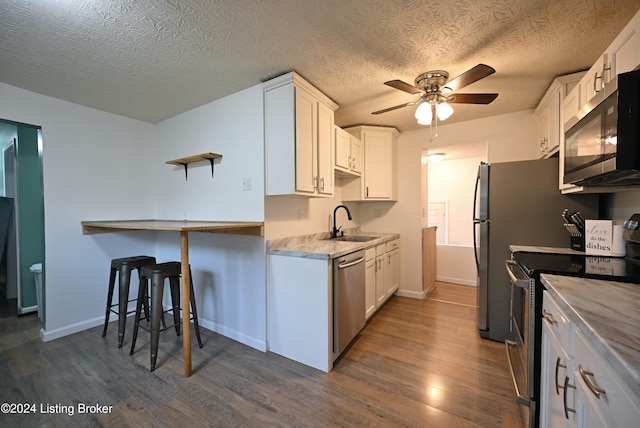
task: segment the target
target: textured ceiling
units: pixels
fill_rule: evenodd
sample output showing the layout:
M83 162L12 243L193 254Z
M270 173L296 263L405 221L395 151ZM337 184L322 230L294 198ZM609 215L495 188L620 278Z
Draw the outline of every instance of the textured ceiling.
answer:
M640 7L640 0L485 0L165 0L39 0L0 0L0 82L87 106L154 123L252 86L287 71L296 70L341 106L336 113L336 123L342 126L365 123L395 126L401 130L419 128L413 117L414 106L372 117L371 111L414 100L413 96L382 85L387 80L400 79L410 83L422 72L444 68L453 77L482 62L494 67L497 73L465 88L464 92L500 92L500 96L490 105L454 105L456 111L447 123L534 108L555 76L589 68Z

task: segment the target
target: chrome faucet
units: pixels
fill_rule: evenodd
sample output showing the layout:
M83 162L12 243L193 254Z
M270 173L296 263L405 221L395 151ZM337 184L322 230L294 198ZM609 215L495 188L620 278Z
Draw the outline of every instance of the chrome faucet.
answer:
M349 220L352 220L352 217L348 209L345 205L339 205L334 209L333 218L333 227L331 235L331 238L336 238L340 229L343 226L337 227L336 226L336 213L339 208L343 208L346 210L348 217ZM344 234L344 232L341 233Z

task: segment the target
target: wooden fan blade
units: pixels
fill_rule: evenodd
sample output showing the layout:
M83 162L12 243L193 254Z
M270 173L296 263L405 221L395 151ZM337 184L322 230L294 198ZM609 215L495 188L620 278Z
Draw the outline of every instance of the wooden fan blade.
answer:
M381 110L373 112L370 114L377 115L383 113L384 113L395 110L401 108L409 106L414 105L417 103L415 102L408 102L410 103L406 103L399 105L398 105Z
M479 64L460 75L452 79L445 84L444 87L450 88L452 93L463 88L471 84L496 72L494 68L484 64Z
M411 94L419 94L423 92L418 88L414 86L400 80L392 80L384 83L384 84L399 90L401 90Z
M448 103L456 103L479 104L488 104L495 100L499 94L495 93L463 93L459 94L451 94L447 100Z

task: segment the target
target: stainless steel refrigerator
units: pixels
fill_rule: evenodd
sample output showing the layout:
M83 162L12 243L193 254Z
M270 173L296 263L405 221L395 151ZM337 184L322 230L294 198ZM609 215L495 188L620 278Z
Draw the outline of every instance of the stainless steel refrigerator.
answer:
M558 158L488 164L480 163L474 195L474 245L476 249L476 261L478 276L478 328L482 337L502 342L506 339L513 339L509 321L511 293L510 282L505 266L505 260L510 258L509 245L520 245L570 248L570 235L564 227L564 221L561 215L565 208L572 212L579 211L585 219L598 219L598 196L593 194L579 195L562 195L558 188ZM514 314L522 313L521 308L514 308ZM515 299L513 304L517 305L520 299ZM521 326L523 320L517 320Z

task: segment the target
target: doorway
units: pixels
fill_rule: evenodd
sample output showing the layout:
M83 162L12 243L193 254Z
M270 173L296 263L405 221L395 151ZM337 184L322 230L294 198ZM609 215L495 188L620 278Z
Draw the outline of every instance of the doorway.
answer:
M475 286L477 279L474 255L472 217L475 182L479 163L487 161L488 142L478 142L450 145L430 148L422 153L425 166L424 173L428 176L423 182L423 208L426 212L425 221L427 226L438 226L439 235L436 241L437 265L437 281L470 286ZM441 153L443 157L434 162L428 159L430 153Z
M44 204L41 127L8 121L0 120L0 144L2 156L0 179L0 196L5 200L13 200L13 209L9 220L5 225L7 229L7 236L0 267L0 313L3 317L36 313L41 308L40 317L44 325L44 299L36 288L36 279L32 267L40 263L44 267ZM39 279L44 278L38 271Z

